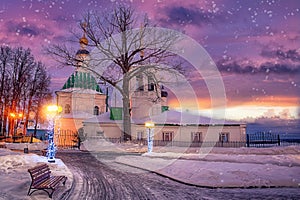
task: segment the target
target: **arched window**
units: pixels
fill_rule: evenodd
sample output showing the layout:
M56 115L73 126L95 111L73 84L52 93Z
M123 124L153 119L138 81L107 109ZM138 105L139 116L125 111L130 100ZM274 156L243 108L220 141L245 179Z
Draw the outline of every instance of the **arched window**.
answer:
M137 75L136 78L137 87L137 91L144 91L144 86L143 79L142 75Z
M65 107L65 114L69 114L71 112L71 108L69 104L66 104Z
M149 76L148 79L148 91L154 91L155 87L154 81L155 83L155 81L153 77Z
M94 108L94 115L99 115L99 108L100 107L96 106Z

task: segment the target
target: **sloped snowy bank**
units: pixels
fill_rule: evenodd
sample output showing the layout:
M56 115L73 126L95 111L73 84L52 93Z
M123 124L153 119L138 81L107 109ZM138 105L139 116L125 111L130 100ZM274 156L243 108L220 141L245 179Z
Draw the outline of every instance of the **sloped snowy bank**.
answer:
M44 192L37 192L28 198L27 194L31 181L30 175L27 170L39 164L46 163L49 165L53 175L64 175L68 177L65 187L61 187L61 190L66 190L70 188L72 183L73 175L60 159L56 159L55 163L48 163L47 158L43 156L39 156L35 154L26 154L9 150L10 149L0 149L0 177L1 181L0 188L0 199L49 199L47 194Z

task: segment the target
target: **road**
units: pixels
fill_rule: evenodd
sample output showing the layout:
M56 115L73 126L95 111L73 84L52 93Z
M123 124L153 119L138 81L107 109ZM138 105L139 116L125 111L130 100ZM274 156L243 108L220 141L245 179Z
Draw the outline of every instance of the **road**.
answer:
M113 200L127 200L144 199L154 200L175 199L203 199L207 200L216 199L270 199L300 199L300 192L299 188L263 188L241 189L213 189L197 187L183 184L155 174L153 173L133 168L119 164L114 161L116 157L129 154L110 152L105 152L94 154L76 151L70 152L58 152L57 157L63 160L74 175L74 184L68 196L64 196L63 199L78 200L100 200L104 199Z

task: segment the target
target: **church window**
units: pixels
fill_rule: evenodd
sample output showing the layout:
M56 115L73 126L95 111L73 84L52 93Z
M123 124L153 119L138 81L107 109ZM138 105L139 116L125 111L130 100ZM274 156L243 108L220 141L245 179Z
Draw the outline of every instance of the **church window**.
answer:
M163 141L172 141L173 137L173 132L164 132L162 133L163 137Z
M154 91L154 86L155 88L154 82L154 78L150 76L148 78L148 91Z
M202 140L202 133L200 132L191 132L191 136L192 142L201 142Z
M225 133L223 132L219 134L219 142L229 142L229 133Z
M99 115L99 108L100 107L96 106L94 108L94 115Z
M65 114L69 114L71 112L71 108L69 104L66 104L65 107Z
M144 88L143 79L142 75L137 75L136 78L137 87L137 91L144 91Z

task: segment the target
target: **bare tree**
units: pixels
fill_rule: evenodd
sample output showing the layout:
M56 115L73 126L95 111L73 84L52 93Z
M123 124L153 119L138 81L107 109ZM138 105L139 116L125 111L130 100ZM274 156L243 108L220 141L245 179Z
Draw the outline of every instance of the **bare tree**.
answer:
M44 66L41 62L36 62L32 54L31 53L30 49L24 49L21 47L16 48L12 48L5 46L1 46L0 49L0 101L1 136L6 132L6 125L9 121L9 133L13 134L15 127L15 119L9 117L9 113L21 113L22 118L17 120L21 120L25 119L23 133L25 133L30 111L36 105L32 103L32 99L36 98L42 101L43 96L40 95L40 93L49 93L50 78Z
M176 55L170 51L173 45L178 42L179 36L170 31L159 32L149 26L149 22L146 16L140 17L135 14L134 10L130 7L121 5L109 13L88 12L83 18L84 23L80 26L89 40L84 41L93 51L87 63L75 54L72 50L65 45L53 45L48 50L54 57L58 61L64 65L68 65L79 66L86 69L95 74L102 81L106 82L119 91L122 96L123 106L123 140L130 139L131 131L131 118L130 113L131 109L130 100L130 81L132 78L140 75L151 76L156 86L158 86L159 81L155 76L158 71L165 70L171 70L174 72L181 67L178 65L170 65L170 58Z
M45 66L40 62L37 62L32 70L32 75L27 89L28 95L26 111L25 120L24 124L27 125L28 123L29 115L32 111L36 113L36 116L39 116L39 114L40 110L38 109L48 97L50 94L50 98L51 96L49 89L50 83L50 77L47 73ZM34 134L32 135L36 135L36 129L38 122L39 118L37 117L36 117ZM24 132L25 132L26 126L24 126L23 131Z
M5 84L8 80L8 71L9 65L11 61L11 54L12 50L8 47L1 46L0 49L0 70L1 74L0 75L1 79L0 88L0 93L1 101L0 108L1 126L0 135L3 135L6 130L5 131L5 126L7 122L7 112L5 112L6 108L6 106L5 106L8 101L8 97L6 94L7 85Z
M15 113L25 113L21 110L22 108L22 98L21 94L24 92L22 92L26 87L26 83L28 80L30 76L30 72L31 70L34 66L35 62L30 50L21 48L16 48L14 52L14 54L12 54L12 61L10 77L11 77L11 88L10 86L11 91L9 92L10 96L10 112ZM9 131L13 132L14 126L10 126L12 129ZM13 121L12 124L14 124Z

